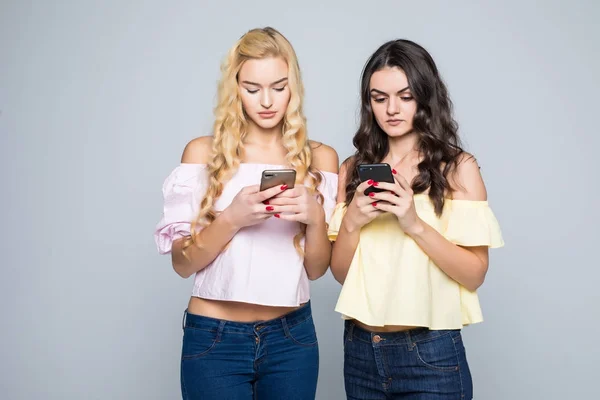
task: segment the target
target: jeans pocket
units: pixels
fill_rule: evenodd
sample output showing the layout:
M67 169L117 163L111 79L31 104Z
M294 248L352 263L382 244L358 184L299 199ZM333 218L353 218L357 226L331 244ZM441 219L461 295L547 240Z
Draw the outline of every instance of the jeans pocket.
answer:
M214 348L217 343L217 330L203 329L191 327L184 327L184 333L182 349L182 359L195 359L206 355Z
M436 338L415 343L417 357L420 364L430 369L449 372L458 371L459 367L459 359L455 344L455 339L451 333L445 333Z
M299 345L306 346L316 346L318 343L315 327L311 316L305 320L297 324L292 326L288 326L288 335L291 340L295 343Z

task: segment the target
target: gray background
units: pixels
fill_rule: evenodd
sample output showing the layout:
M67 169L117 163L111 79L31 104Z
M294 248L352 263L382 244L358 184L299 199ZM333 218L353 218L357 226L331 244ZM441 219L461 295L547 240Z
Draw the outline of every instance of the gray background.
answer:
M597 397L599 313L597 241L599 221L597 163L600 50L599 4L592 1L551 1L459 2L401 1L316 3L240 2L77 1L1 1L0 8L0 168L2 224L0 230L0 316L0 398L9 399L178 399L181 316L191 290L191 280L182 280L172 271L168 257L158 257L151 234L161 214L161 184L177 163L185 143L195 136L209 134L220 61L237 38L252 27L273 25L289 38L298 53L306 88L306 109L311 137L334 146L342 159L351 154L351 139L355 128L360 71L369 54L385 41L400 37L414 39L431 51L448 83L467 148L479 158L493 208L502 225L507 247L492 252L490 272L480 294L486 322L464 330L477 399L588 399ZM333 309L340 288L329 275L311 285L321 353L318 399L343 399L341 321Z

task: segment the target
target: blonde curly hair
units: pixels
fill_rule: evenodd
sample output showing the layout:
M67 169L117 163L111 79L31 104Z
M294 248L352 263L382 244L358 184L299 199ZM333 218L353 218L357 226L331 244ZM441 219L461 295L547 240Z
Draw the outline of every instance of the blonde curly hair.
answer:
M207 191L200 205L200 211L192 224L190 237L183 243L183 254L192 243L201 247L197 240L198 227L206 227L217 217L213 206L222 193L224 185L237 171L244 153L243 143L248 129L248 121L243 109L238 86L238 75L245 61L252 59L260 59L274 57L281 57L288 64L288 84L290 91L290 98L284 118L282 127L283 145L287 151L286 160L290 167L296 170L297 183L306 184L311 194L317 194L319 202L323 203L323 197L317 188L321 183L322 176L312 165L312 154L306 131L306 120L302 108L304 93L298 61L294 49L286 38L276 30L270 27L250 30L240 38L229 52L221 67L222 74L218 87L218 101L214 111L215 117L212 146L213 160L207 164L209 180ZM301 230L294 238L294 245L299 254L303 256L301 241L305 234L305 225L302 225Z

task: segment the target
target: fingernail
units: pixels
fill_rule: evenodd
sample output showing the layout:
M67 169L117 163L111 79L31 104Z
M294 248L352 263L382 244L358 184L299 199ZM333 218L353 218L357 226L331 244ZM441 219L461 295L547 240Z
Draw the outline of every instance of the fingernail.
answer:
M394 169L392 169L392 173L395 174L397 174L397 171Z
M288 187L288 185L283 185L279 188L282 190L286 190Z
M279 218L280 218L280 215L278 214L274 214L274 217Z
M369 197L374 197L375 193L374 192L370 192L369 195Z
M272 211L275 209L271 206L267 206L266 209L268 211Z
M374 186L378 186L378 182L373 182L372 185Z
M269 202L270 201L266 200L262 202L266 205L270 204L269 203Z
M366 182L370 185L373 185L374 181L370 179Z
M372 204L375 208L377 206L377 202L373 202Z

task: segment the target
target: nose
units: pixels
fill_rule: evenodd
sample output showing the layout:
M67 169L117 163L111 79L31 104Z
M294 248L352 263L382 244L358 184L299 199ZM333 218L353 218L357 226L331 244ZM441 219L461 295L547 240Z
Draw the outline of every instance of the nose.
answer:
M271 107L273 103L272 98L269 92L269 90L265 90L261 91L262 95L260 101L261 99L261 106L266 109L272 108Z
M391 96L389 99L386 111L388 115L392 116L399 113L400 111L400 107L399 101L395 96Z

